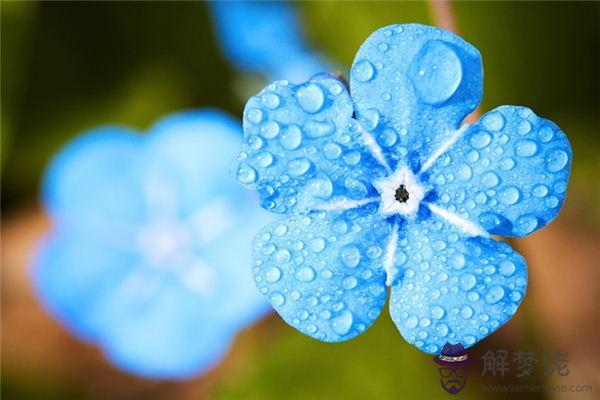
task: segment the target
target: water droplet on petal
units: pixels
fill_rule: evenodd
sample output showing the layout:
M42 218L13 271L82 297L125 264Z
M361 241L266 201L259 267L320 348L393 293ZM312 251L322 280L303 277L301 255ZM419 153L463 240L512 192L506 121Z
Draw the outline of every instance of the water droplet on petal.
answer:
M257 173L255 169L245 162L241 162L238 167L237 172L237 178L240 182L245 184L249 184L255 181L257 177Z
M304 158L301 158L290 161L288 164L288 170L291 176L300 176L304 174L310 169L311 165L310 161L308 159Z
M281 276L281 271L279 268L275 267L271 267L265 274L265 280L270 283L278 282Z
M488 171L481 176L481 181L484 186L489 187L493 187L499 184L499 180L500 180L497 174L491 171Z
M433 306L431 310L431 316L435 319L439 319L443 318L445 314L445 310L442 307L438 306Z
M499 194L499 198L501 202L507 205L511 205L516 203L518 202L520 197L520 193L518 189L516 187L512 186L508 186Z
M504 127L505 123L505 119L500 112L495 111L489 113L484 116L482 121L483 125L487 130L494 131L500 131Z
M312 138L318 138L330 135L335 132L335 127L332 122L324 121L325 122L315 121L312 120L305 123L304 127L304 131L306 135Z
M302 139L302 134L300 129L297 125L291 124L286 126L281 134L280 139L281 144L285 149L289 150L293 150L299 147Z
M299 269L298 270L295 275L296 279L302 282L309 282L314 280L315 276L315 272L312 268L308 266L304 266Z
M418 324L419 321L417 317L413 315L407 319L405 323L406 327L410 329L414 329Z
M266 93L261 97L261 101L264 106L272 110L276 109L278 108L280 104L280 100L278 96L276 94L272 93Z
M335 333L339 335L343 335L347 334L352 326L354 317L351 311L345 309L339 316L333 319L331 325L332 329Z
M322 107L324 103L324 93L320 86L314 83L309 83L302 86L296 91L295 95L298 102L303 110L309 113L315 113L319 111Z
M263 123L260 128L260 133L264 138L269 139L276 137L280 130L279 124L277 122L273 121L266 121L268 122Z
M567 153L562 150L558 149L552 151L546 155L545 164L546 162L546 169L550 172L555 173L562 170L567 165L569 157Z
M281 293L277 292L274 292L270 294L269 299L272 304L277 307L283 305L285 302L285 298Z
M470 137L470 143L473 148L477 149L481 149L487 146L491 141L491 137L489 133L485 131L479 131L475 133Z
M347 245L340 250L340 255L342 262L345 266L349 268L353 268L357 267L360 261L361 255L359 250L356 246L352 245Z
M474 287L476 283L476 279L474 275L467 273L468 274L463 274L460 278L460 279L459 283L462 290L467 291Z
M352 74L359 82L366 82L372 79L374 75L375 71L374 66L367 60L362 60L353 65Z
M409 77L419 96L424 103L435 105L444 103L451 98L458 88L463 78L463 73L462 64L458 55L454 50L444 42L439 40L433 40L426 43L415 57L409 69Z
M538 147L536 143L533 140L525 139L517 142L515 150L516 155L523 157L531 157L537 153Z
M499 270L500 274L506 276L510 276L514 273L516 268L514 263L509 260L505 260L501 262L499 266Z
M493 285L495 286L490 287L485 297L485 301L490 304L494 304L500 301L504 296L505 292L502 286L497 285Z
M252 123L257 124L261 122L264 116L263 111L257 108L251 108L246 111L246 119Z
M474 312L473 308L467 305L464 305L461 309L460 314L463 318L468 319L472 317L474 313Z

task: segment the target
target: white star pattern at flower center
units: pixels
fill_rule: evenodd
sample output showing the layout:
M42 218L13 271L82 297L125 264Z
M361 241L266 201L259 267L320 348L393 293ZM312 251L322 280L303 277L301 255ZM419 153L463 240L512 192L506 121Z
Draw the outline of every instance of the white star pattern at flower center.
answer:
M424 187L419 181L416 175L409 170L406 166L399 166L394 173L388 176L378 179L373 182L373 186L377 189L381 196L379 212L385 216L390 216L395 214L399 214L408 217L412 217L416 216L419 206L424 197L426 191ZM397 200L397 190L401 191L403 195L401 200Z

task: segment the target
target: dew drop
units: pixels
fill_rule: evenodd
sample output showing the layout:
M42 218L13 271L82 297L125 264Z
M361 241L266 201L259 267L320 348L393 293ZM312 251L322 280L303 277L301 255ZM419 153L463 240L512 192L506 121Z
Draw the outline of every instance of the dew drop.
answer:
M498 185L500 180L497 174L491 171L488 171L482 175L481 180L482 184L487 187L494 187Z
M356 246L352 245L348 245L343 247L340 253L341 260L344 265L349 268L353 268L357 267L360 261L361 255L359 250Z
M505 292L502 286L497 285L493 285L495 286L490 287L485 297L485 301L489 304L494 304L500 301L504 296Z
M473 308L467 305L465 305L461 308L460 313L461 317L468 319L472 317L474 313L474 312Z
M486 147L491 141L491 135L485 131L478 131L470 137L470 143L473 148L477 149L481 149Z
M505 260L501 262L499 266L499 270L500 274L506 276L510 276L514 273L516 268L514 263L509 260Z
M278 268L274 266L269 269L265 274L265 280L270 283L273 283L278 282L281 276L281 270Z
M466 164L462 163L458 168L457 172L457 176L460 180L465 181L467 181L471 179L472 175L472 171L470 167Z
M264 113L263 115L263 111L257 108L251 108L247 110L246 115L246 119L251 122L251 123L256 124L260 123L263 119Z
M461 290L467 291L471 289L475 286L476 282L476 280L475 276L469 273L465 274L463 274L460 278L459 282Z
M291 257L291 256L290 252L286 249L282 249L278 251L277 251L274 256L275 260L278 264L284 264L290 261Z
M262 96L261 101L264 106L269 109L273 110L278 108L280 104L280 100L278 96L276 94L272 93L267 93Z
M495 111L487 114L483 117L483 125L487 130L494 131L500 131L504 127L505 123L505 119L500 112Z
M290 174L291 175L296 177L304 174L309 170L311 166L311 162L305 158L300 158L290 161L288 164L288 170Z
M309 113L316 113L323 107L325 98L324 93L320 86L314 83L309 83L302 86L296 91L295 95L298 102L303 110Z
M325 121L323 122L311 120L306 122L304 126L304 131L306 135L312 138L318 138L330 135L335 132L335 127L332 122Z
M515 150L516 155L522 157L531 157L537 153L538 147L534 140L525 139L517 142Z
M445 314L445 310L442 307L438 306L434 306L431 310L431 316L435 319L439 319L443 318Z
M405 326L410 329L414 329L418 324L419 321L417 317L413 315L414 316L409 317L405 322Z
M362 60L353 65L352 74L359 82L367 82L373 78L375 70L373 65L367 60Z
M308 266L304 266L304 267L299 268L295 274L295 276L298 281L305 282L310 282L314 280L315 276L315 272L312 268Z
M520 197L520 193L519 191L516 187L512 186L508 186L499 194L499 198L501 202L507 205L512 205L518 202Z
M315 238L310 241L310 245L311 249L315 252L321 252L325 247L325 240L322 238Z
M342 285L345 289L350 290L357 286L357 280L356 278L352 276L347 276L349 277L344 278L342 282Z
M249 184L255 181L257 177L257 173L255 169L245 162L241 162L238 167L236 176L237 176L238 181L245 184Z
M564 169L568 162L568 156L566 152L562 150L558 149L550 152L546 155L545 164L546 162L546 168L550 173L555 173Z
M264 123L263 123L260 128L260 135L267 139L271 139L277 136L280 130L279 124L277 122L273 121L268 121Z
M285 297L280 293L278 292L274 292L270 294L269 299L272 304L277 307L280 306L282 306L285 302Z
M333 184L329 178L324 176L317 178L311 179L306 186L307 190L307 194L317 198L326 199L332 195L333 191Z
M280 142L283 147L288 150L293 150L299 147L301 143L302 139L302 134L300 129L297 125L291 124L284 128L282 133L280 137Z
M257 153L255 157L254 158L256 162L256 165L263 168L270 166L273 162L273 157L271 153L267 151L264 151Z

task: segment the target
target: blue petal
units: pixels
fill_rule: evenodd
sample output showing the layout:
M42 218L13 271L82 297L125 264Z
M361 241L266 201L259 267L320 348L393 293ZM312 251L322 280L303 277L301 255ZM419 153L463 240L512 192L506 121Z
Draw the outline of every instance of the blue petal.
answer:
M399 161L408 159L413 167L421 164L428 155L455 130L466 116L476 108L482 96L482 67L480 55L476 48L452 33L433 27L416 24L386 26L374 32L361 46L353 63L350 80L351 92L354 100L358 118L367 129L371 130L393 165Z
M446 342L461 343L466 347L470 347L490 334L511 318L516 311L525 293L527 280L525 260L506 243L483 237L466 237L454 228L431 215L428 219L412 220L402 227L394 264L400 271L399 279L392 287L390 313L402 336L409 342L422 350L433 354L438 353Z
M526 107L503 106L485 114L477 124L469 128L463 136L443 155L434 163L429 172L429 180L436 188L438 205L458 214L471 221L479 224L492 234L504 236L524 236L545 226L557 216L565 197L572 156L570 145L566 135L551 121L539 117Z
M48 211L61 226L68 226L89 232L101 230L107 234L115 228L114 224L131 226L140 224L145 219L142 192L138 184L142 171L138 168L142 138L133 132L123 128L107 126L88 131L67 145L52 161L44 177L43 188L44 203Z
M167 281L153 294L136 309L129 307L136 302L127 291L116 291L109 301L113 315L120 314L117 323L107 324L100 337L100 341L108 357L117 365L126 370L139 375L156 378L183 378L202 373L215 366L220 359L225 356L233 337L234 331L219 318L217 309L208 309L202 301L191 292L183 290L177 285L172 285Z
M254 244L255 279L259 288L286 322L305 334L324 341L337 342L353 338L370 326L379 314L386 300L385 272L382 267L383 254L390 237L390 225L378 216L374 204L358 209L333 213L314 212L303 216L293 216L268 226L256 238Z
M304 40L299 22L293 5L283 2L256 2L244 1L222 2L217 1L210 3L222 47L226 56L240 68L265 74L272 79L288 79L295 82L301 82L306 80L316 73L327 71L327 67L313 54L309 50Z
M136 262L136 257L130 254L94 244L78 236L59 234L47 238L40 246L36 255L32 277L38 295L50 312L69 327L74 333L85 339L93 339L97 334L99 328L96 316L92 311L103 297L109 295L113 290L131 271L133 266Z
M352 117L352 102L343 85L336 78L320 77L302 85L291 85L285 80L270 85L248 102L244 114L244 145L236 172L238 180L250 188L257 189L261 196L261 203L264 208L277 213L300 212L321 208L326 204L341 198L360 200L377 193L370 183L373 178L384 174L385 169L367 149L364 145L363 134Z
M151 128L146 151L147 169L157 188L155 199L160 202L165 200L166 191L171 187L180 217L188 221L185 225L197 233L198 257L211 268L218 272L220 283L216 291L225 295L213 305L219 309L222 320L233 322L242 328L264 315L269 309L268 304L255 288L250 271L252 239L264 225L274 220L274 215L258 207L258 196L240 187L228 171L231 160L239 149L241 142L241 128L235 120L217 111L200 111L179 113L163 119Z

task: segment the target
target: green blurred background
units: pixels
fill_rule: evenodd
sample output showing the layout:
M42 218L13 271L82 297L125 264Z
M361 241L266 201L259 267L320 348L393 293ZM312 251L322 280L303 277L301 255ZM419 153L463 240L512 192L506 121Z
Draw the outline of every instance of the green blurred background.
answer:
M370 331L350 342L333 345L320 343L298 333L274 316L241 334L224 365L205 377L183 382L144 381L113 370L94 347L76 342L39 309L27 281L27 262L33 243L49 226L38 205L38 189L42 170L52 155L75 134L100 123L120 123L142 129L164 114L185 108L216 107L240 117L247 91L257 79L235 71L219 53L206 4L198 2L90 3L1 2L2 278L2 398L137 398L366 399L442 398L447 396L439 386L438 373L431 359L403 341L385 311ZM503 104L528 105L539 115L553 120L569 135L575 155L567 202L560 217L549 228L512 244L528 258L530 273L529 293L515 319L471 351L476 359L490 349L570 352L569 377L544 377L540 367L531 379L481 377L481 368L476 365L460 398L494 398L480 389L486 383L553 384L591 384L598 390L600 346L598 331L600 214L599 156L600 66L600 3L458 2L449 6L458 33L478 48L484 58L485 90L481 112ZM438 3L415 2L305 2L296 4L312 46L347 70L359 45L373 30L388 24L414 22L443 25ZM594 398L586 394L539 392L511 397L538 398Z

